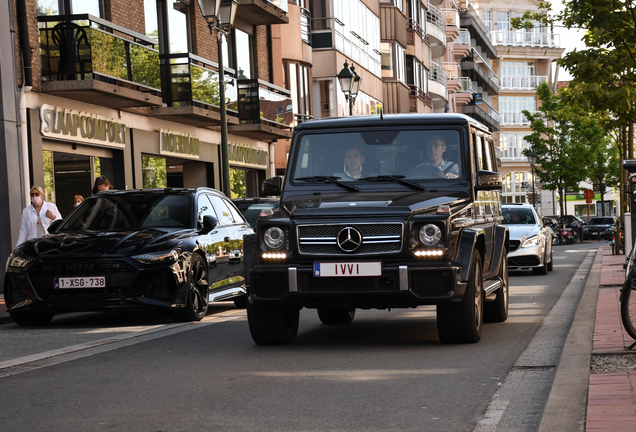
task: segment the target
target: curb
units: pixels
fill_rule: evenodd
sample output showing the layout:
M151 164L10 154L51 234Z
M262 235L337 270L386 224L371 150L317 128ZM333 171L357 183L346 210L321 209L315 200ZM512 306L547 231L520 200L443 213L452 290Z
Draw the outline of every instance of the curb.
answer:
M598 249L586 281L583 293L561 355L552 387L539 429L540 432L559 431L571 431L575 432L584 431L587 410L590 364L596 309L600 280L603 254Z

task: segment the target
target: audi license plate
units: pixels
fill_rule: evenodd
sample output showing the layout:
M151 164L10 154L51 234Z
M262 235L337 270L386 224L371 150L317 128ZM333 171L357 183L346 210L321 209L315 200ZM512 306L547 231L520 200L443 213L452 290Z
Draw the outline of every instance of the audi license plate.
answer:
M345 277L368 276L382 276L382 262L331 262L327 263L315 262L314 265L313 270L314 277Z
M54 289L64 289L87 288L106 288L106 280L105 276L93 276L91 277L62 277L54 278Z

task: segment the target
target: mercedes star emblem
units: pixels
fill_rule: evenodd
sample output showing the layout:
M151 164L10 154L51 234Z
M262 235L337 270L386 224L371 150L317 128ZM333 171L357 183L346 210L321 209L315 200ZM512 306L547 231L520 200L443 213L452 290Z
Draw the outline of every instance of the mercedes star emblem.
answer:
M362 242L362 236L361 232L357 229L352 227L346 227L339 232L337 236L337 244L343 251L348 252L353 252L358 249Z

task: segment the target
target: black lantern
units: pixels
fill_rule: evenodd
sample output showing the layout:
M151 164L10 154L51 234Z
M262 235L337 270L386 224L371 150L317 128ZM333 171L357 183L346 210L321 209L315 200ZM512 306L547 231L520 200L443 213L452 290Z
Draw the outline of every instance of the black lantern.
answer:
M349 115L352 115L353 105L358 93L361 81L361 77L355 72L355 68L353 65L349 68L348 62L345 61L343 69L338 73L337 77L340 83L341 88L349 105Z

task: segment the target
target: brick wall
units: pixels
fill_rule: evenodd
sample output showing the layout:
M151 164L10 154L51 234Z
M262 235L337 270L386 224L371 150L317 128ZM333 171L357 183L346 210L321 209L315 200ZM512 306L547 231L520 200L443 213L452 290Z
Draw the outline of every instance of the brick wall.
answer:
M267 82L271 82L269 63L270 51L270 46L268 40L268 33L266 25L254 26L254 36L253 40L254 46L254 60L256 64L256 77Z
M195 54L201 57L217 62L218 57L218 49L216 32L211 34L206 20L202 15L197 2L193 1L191 5L191 11L190 15L192 32L191 40L192 46L191 50Z
M146 34L145 29L145 23L144 4L143 0L104 0L105 17L107 20L126 28L142 34Z

